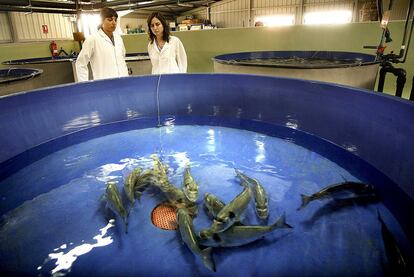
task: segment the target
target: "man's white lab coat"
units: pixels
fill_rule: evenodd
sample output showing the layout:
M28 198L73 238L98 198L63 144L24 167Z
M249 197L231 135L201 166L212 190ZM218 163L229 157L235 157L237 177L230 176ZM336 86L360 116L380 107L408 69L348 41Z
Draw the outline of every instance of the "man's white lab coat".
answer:
M113 34L115 45L115 47L110 39L101 28L99 31L87 38L83 44L82 49L76 61L76 70L78 82L89 80L88 62L89 64L90 62L94 80L119 77L128 76L128 71L125 59L125 48L122 39L119 35Z
M151 41L148 45L148 52L152 65L152 74L184 73L188 72L187 71L187 58L185 50L183 44L177 37L171 36L169 42L166 42L160 52L155 41L152 44Z

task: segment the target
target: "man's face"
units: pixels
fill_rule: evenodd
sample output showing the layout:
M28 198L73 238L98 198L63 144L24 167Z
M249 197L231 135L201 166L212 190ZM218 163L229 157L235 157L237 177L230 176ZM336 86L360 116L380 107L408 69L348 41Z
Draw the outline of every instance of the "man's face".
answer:
M115 17L104 18L102 25L102 28L105 33L109 33L111 34L115 31L117 23L117 18Z

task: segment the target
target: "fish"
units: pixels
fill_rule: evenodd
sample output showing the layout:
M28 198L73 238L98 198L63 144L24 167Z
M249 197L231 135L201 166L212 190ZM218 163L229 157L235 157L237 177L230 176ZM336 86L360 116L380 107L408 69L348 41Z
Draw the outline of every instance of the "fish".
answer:
M181 237L184 242L194 255L200 258L205 266L210 270L214 272L216 271L215 263L212 257L212 248L210 247L206 248L202 250L199 245L197 236L194 231L193 222L192 218L186 208L179 208L177 211L177 218L179 230Z
M196 201L198 197L198 192L199 190L198 185L192 176L190 171L190 167L187 167L184 173L183 190L187 197L191 202L196 202Z
M229 228L223 232L218 233L214 233L212 237L204 237L201 233L199 243L202 245L210 247L233 247L245 245L251 243L255 241L264 238L268 234L277 229L284 228L292 228L292 226L286 223L285 214L283 214L274 224L266 226L254 225L250 226L246 225L234 225Z
M189 200L183 190L176 187L172 184L168 182L168 186L163 186L161 189L167 199L171 205L178 209L179 208L187 208L187 210L191 212L189 213L193 216L197 214L198 210L196 203Z
M129 201L133 204L135 201L135 186L138 179L142 171L142 169L138 167L137 167L128 175L124 183L124 191Z
M148 186L155 182L154 179L155 178L154 175L153 170L145 170L139 175L136 181L134 188L134 196L139 202L142 195L142 194Z
M300 210L304 208L311 202L315 200L318 200L326 198L342 199L346 199L357 198L363 196L372 195L376 195L374 186L360 182L349 181L345 181L331 185L309 196L307 195L301 194L302 202L301 206L296 210Z
M176 206L182 204L184 205L189 201L186 196L183 190L178 188L171 184L169 187L164 190L162 190L164 194L170 203Z
M166 175L168 174L168 166L162 163L158 156L154 154L150 156L152 158L154 163L153 164L153 169L155 173L155 174Z
M125 233L128 233L128 219L129 211L126 210L123 204L122 199L117 186L115 182L108 182L104 196L105 201L106 199L107 207L110 209L116 214L118 214L123 220L125 227Z
M263 187L256 179L249 177L241 172L239 170L235 169L236 174L240 179L245 181L251 185L252 185L254 189L255 207L256 213L258 217L262 220L266 220L268 218L269 214L268 203L268 199L267 194Z
M210 228L201 231L200 234L203 234L205 236L211 236L215 233L223 232L231 226L238 221L241 215L246 209L251 199L252 195L252 190L250 186L246 182L242 181L242 185L244 186L244 190L230 202L221 209L213 220L213 222Z
M151 179L153 185L158 187L163 191L169 188L170 186L169 180L168 177L168 166L162 163L157 155L154 154L150 156L153 160L153 167L152 171L153 175Z
M378 219L381 224L381 232L388 261L390 268L388 273L396 276L408 276L407 260L400 248L391 232L389 230L382 218L378 210L377 209Z
M206 208L210 216L212 216L214 219L220 211L225 205L225 203L219 199L219 198L212 194L207 192L207 193L204 194L204 205Z

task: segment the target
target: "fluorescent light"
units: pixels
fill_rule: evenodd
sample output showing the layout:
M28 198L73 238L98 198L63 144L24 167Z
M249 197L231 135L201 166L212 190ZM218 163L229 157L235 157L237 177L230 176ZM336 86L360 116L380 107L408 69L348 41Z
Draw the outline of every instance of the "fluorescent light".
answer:
M266 26L270 27L275 26L280 26L293 25L294 23L294 19L295 19L294 15L274 15L272 16L265 16L257 17L255 20L255 22L261 22Z
M329 11L313 12L309 12L304 15L304 24L309 24L307 25L316 24L341 24L350 23L352 20L352 11L348 10L338 10L334 11Z

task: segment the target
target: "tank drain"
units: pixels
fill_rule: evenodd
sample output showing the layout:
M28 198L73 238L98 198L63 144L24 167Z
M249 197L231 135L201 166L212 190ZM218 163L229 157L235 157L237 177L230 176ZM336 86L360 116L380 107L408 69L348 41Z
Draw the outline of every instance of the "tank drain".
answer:
M168 230L175 230L177 229L177 225L176 208L173 207L167 203L161 203L154 208L151 214L151 218L153 225L161 229Z

